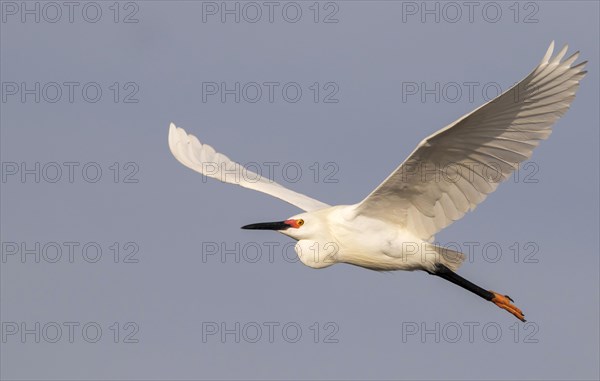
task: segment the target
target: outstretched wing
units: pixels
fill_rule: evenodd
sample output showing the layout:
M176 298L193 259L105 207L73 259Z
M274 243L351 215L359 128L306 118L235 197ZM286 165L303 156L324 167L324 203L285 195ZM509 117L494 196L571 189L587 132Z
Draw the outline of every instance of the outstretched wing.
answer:
M430 240L433 235L474 208L518 167L519 163L528 159L539 142L550 135L552 125L566 112L575 96L580 81L586 73L583 68L586 62L571 66L578 57L579 51L561 62L567 50L567 45L553 58L554 41L552 42L540 64L525 79L494 99L423 140L412 153L393 173L356 207L356 213L374 217L401 225L421 239Z
M211 146L202 143L193 135L187 134L185 130L177 127L171 122L168 139L170 150L177 160L187 167L206 176L228 183L236 184L246 188L262 192L281 199L306 211L311 211L329 207L329 205L286 188L271 180L263 177L249 170L220 153L216 152Z

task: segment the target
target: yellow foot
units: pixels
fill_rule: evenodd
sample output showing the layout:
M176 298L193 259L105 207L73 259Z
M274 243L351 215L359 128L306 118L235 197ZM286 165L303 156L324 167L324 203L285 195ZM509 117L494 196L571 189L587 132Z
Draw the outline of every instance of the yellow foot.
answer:
M510 302L515 302L507 295L502 295L497 293L493 291L489 291L494 294L494 297L490 300L499 307L506 310L512 314L520 320L524 322L526 321L522 312L522 311Z

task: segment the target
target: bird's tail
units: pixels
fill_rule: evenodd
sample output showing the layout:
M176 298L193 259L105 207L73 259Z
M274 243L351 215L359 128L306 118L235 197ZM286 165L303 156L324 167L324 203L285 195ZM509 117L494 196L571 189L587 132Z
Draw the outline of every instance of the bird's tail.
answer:
M436 262L440 263L444 265L453 271L457 271L464 261L466 257L463 253L441 246L431 244L427 249L436 252Z

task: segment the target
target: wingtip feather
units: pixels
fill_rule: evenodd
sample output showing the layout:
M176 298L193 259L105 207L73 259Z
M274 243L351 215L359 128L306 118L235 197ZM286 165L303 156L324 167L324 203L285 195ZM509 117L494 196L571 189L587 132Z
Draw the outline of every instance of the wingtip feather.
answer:
M552 40L540 64L540 65L547 64L554 50L554 46L555 44L554 40Z
M174 156L176 156L176 155L177 133L176 135L177 128L174 123L171 122L169 127L168 138L168 144L171 151Z
M561 50L555 55L550 63L551 64L559 64L561 60L565 55L567 51L568 47L568 46L566 43Z

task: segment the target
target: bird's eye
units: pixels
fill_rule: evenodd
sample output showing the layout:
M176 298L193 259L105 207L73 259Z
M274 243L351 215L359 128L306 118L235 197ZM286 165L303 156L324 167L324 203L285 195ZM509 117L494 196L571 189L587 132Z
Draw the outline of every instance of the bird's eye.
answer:
M297 224L298 226L302 226L304 224L304 220L303 219L299 219L298 221L297 219Z

